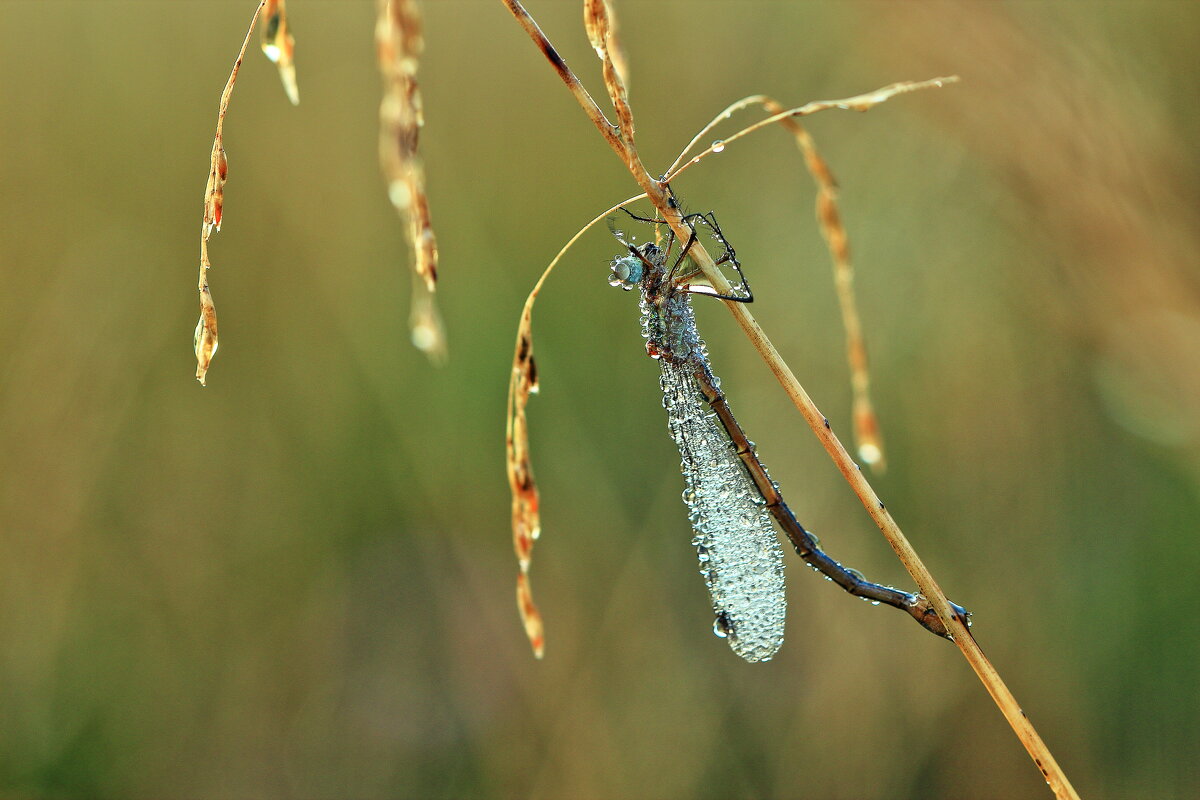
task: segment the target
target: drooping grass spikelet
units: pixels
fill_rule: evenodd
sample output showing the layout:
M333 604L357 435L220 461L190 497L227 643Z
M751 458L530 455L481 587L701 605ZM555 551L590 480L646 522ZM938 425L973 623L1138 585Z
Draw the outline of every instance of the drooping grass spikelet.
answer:
M615 12L615 8L611 0L604 0L608 22L607 44L609 53L618 77L628 89L630 78L628 63L624 50L620 42L618 19Z
M204 239L208 238L214 230L220 232L223 214L223 189L228 177L228 162L227 155L223 147L219 144L220 134L218 130L218 140L214 142L214 147L208 180L206 185L204 205ZM218 124L219 128L223 120L219 120Z
M632 109L629 102L626 82L628 67L624 58L614 40L615 18L612 6L607 0L584 0L584 22L587 35L597 56L601 60L604 84L617 117L620 134L619 145L614 148L625 162L631 173L642 176L643 187L652 180L641 159L635 143L635 129Z
M286 10L286 0L267 0L264 12L264 22L261 46L264 53L277 67L286 93L293 105L297 105L299 101L294 55L295 42L289 28Z
M238 55L221 97L205 192L200 247L200 261L198 287L201 313L194 335L194 349L197 361L196 379L204 386L206 382L206 374L218 346L217 317L207 275L211 265L208 252L208 241L213 231L220 231L223 219L224 187L228 178L228 159L223 146L223 126L234 86L256 23L265 10L267 18L263 33L262 47L266 56L277 64L289 99L295 104L298 100L293 59L294 41L288 30L284 0L261 0L256 6Z
M613 104L624 141L630 150L635 150L634 137L633 117L625 84L625 69L618 69L610 51L610 38L613 27L611 15L612 11L607 0L584 0L584 17L585 29L591 44L602 64L605 87Z
M532 311L542 286L565 254L582 235L603 219L620 208L645 197L645 194L630 198L598 215L577 232L563 247L546 268L527 298L519 320L507 401L506 440L506 468L512 496L512 527L514 548L518 561L517 603L522 622L536 657L541 658L544 652L544 628L541 616L533 600L528 576L533 545L540 534L540 501L530 459L526 409L530 395L538 391L538 374L533 352Z
M420 130L424 123L420 93L416 76L423 45L421 20L415 0L378 0L376 39L378 61L384 85L380 111L380 161L390 200L402 220L413 251L413 268L424 284L424 293L413 292L411 318L413 343L435 361L444 360L446 345L434 298L436 289L438 253L425 186L424 168L418 150Z
M866 347L854 287L854 270L850 260L848 237L837 202L837 183L827 163L819 153L810 134L796 119L789 117L780 121L793 134L802 153L809 172L817 184L816 216L833 261L835 284L844 326L853 397L852 419L854 436L860 458L879 473L887 468L878 421L870 397L870 377ZM768 98L763 104L769 112L780 112L783 106Z
M204 256L200 271L201 277L199 285L200 316L194 333L194 347L197 360L197 380L205 386L206 372L217 349L218 339L217 317L211 292L207 282L206 272L208 267Z
M223 125L233 89L254 27L266 3L262 0L256 7L239 52L221 97L205 192L200 243L200 259L198 287L201 314L194 333L194 349L197 361L196 379L204 386L206 382L206 374L218 345L217 317L207 275L211 265L208 252L208 240L214 230L220 231L223 215L223 189L228 177L228 161L223 145Z
M426 353L430 360L439 365L445 363L447 356L447 347L444 326L440 312L437 306L435 294L428 289L424 280L414 272L413 274L409 326L412 343L420 350Z
M541 616L533 600L528 575L533 546L540 533L539 496L529 457L527 424L525 410L530 395L538 389L537 371L533 353L531 322L532 295L521 316L509 388L506 440L508 477L512 494L512 521L514 549L518 560L517 604L523 625L536 657L541 658L544 653L544 636Z

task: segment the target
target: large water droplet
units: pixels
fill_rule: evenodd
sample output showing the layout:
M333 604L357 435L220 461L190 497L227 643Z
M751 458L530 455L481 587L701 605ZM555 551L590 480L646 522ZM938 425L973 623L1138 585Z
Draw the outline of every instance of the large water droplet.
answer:
M869 465L874 465L880 463L882 456L882 451L875 443L862 443L858 450L861 459Z

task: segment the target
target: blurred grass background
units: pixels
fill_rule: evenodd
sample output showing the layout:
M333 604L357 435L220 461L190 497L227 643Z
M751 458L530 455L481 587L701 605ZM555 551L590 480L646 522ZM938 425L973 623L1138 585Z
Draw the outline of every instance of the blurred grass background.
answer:
M641 351L633 299L604 284L613 243L603 230L585 239L550 283L534 316L542 389L529 408L545 521L532 579L549 628L546 661L533 661L516 617L503 450L504 398L519 305L545 263L584 221L637 188L499 2L426 2L423 139L452 361L435 370L407 343L408 253L378 174L374 3L292 0L302 105L289 107L273 68L255 51L242 71L227 125L226 226L211 242L222 342L204 390L192 380L197 228L218 99L253 2L4 2L0 7L0 266L0 797L660 797L983 798L1048 796L1037 773L957 653L896 613L852 601L791 560L789 641L771 664L745 665L713 636L651 364ZM873 483L952 598L974 610L976 634L1085 798L1182 798L1200 795L1200 642L1195 585L1200 563L1200 314L1199 4L1180 2L1117 3L637 2L618 2L642 157L660 169L712 114L742 95L766 91L788 104L849 95L895 81L959 73L962 85L899 98L865 115L823 113L810 126L840 180L891 470ZM756 315L838 431L848 437L849 388L828 258L812 217L813 188L787 134L766 130L688 173L675 187L695 210L715 209L756 287ZM861 508L723 310L701 302L701 323L732 403L797 512L834 555L881 581L910 584ZM598 98L604 94L575 3L535 2L530 10Z

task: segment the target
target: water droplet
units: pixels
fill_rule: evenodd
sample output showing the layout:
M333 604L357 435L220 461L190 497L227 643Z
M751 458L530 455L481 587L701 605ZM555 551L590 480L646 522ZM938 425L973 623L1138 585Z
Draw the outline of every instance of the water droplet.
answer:
M412 196L410 187L405 181L399 180L391 182L388 187L389 198L395 208L402 211L408 209L411 204Z
M862 443L858 450L860 458L869 465L874 465L880 462L882 454L881 450L875 443Z
M440 338L437 329L432 326L425 324L421 324L413 327L411 333L411 340L413 345L420 350L428 352L436 346Z
M723 140L716 140L712 142L711 148L712 152L717 153L722 152L725 148L725 144Z

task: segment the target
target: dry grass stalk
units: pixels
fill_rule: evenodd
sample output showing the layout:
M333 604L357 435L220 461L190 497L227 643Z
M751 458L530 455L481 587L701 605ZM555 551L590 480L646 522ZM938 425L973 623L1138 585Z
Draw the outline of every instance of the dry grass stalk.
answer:
M445 359L446 351L444 329L433 297L436 289L438 253L425 186L424 168L418 152L419 134L424 122L420 94L416 76L423 45L421 20L415 0L378 0L376 39L378 62L384 84L384 91L380 109L380 164L387 183L388 196L404 224L414 255L413 268L421 286L414 284L410 320L413 343L437 363Z
M197 363L196 379L205 386L206 373L218 346L218 328L215 308L207 277L211 265L208 252L208 240L213 230L220 231L223 214L223 188L228 178L228 163L223 144L223 126L234 86L254 27L268 1L262 0L256 7L239 53L221 97L204 199L204 207L200 245L200 261L198 287L201 313L194 335L194 346Z
M1077 798L1073 787L993 666L976 643L964 621L951 612L949 601L829 425L747 309L746 304L726 302L726 305L830 455L925 596L929 598L960 649L1056 795L1061 798ZM625 141L623 128L614 128L518 0L502 0L521 26L543 52L602 135L626 165L657 211L681 240L687 240L690 232L683 223L680 210L667 202L666 182L713 150L713 146L658 182L645 171L631 141ZM723 146L766 125L791 116L800 116L831 108L865 110L893 96L931 85L940 86L952 79L937 79L929 82L896 84L846 100L813 103L772 116L724 141ZM717 292L727 293L729 285L704 248L693 246L691 254ZM624 100L624 85L613 80L606 48L597 48L597 53L605 62L605 84L615 107ZM595 0L585 0L585 14L597 31L589 30L589 39L607 41L607 15L594 15L588 10ZM532 482L532 474L527 472L523 474Z

